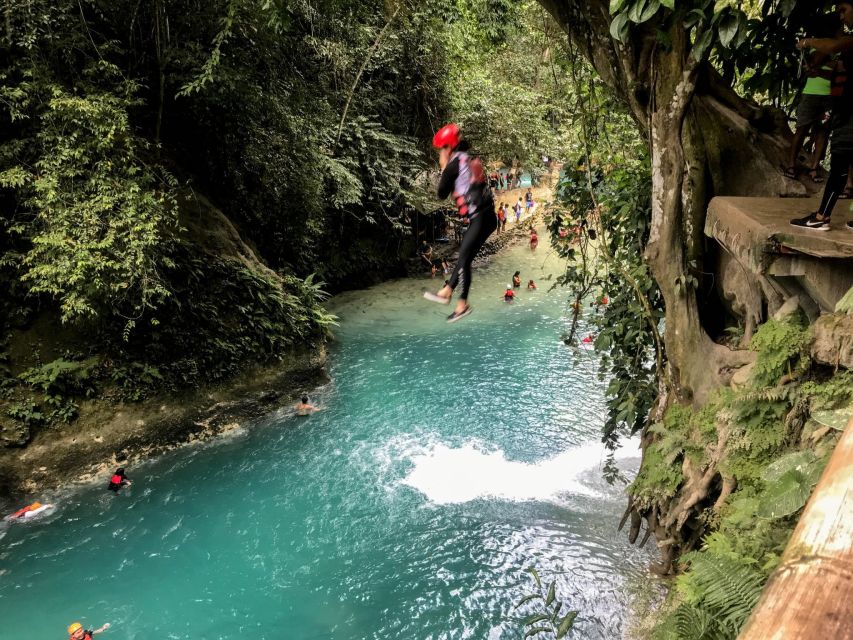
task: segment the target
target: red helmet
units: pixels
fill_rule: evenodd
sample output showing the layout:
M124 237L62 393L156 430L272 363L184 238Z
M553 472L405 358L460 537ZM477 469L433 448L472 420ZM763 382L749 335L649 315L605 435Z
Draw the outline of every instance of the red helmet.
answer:
M434 135L433 142L434 147L439 148L448 146L452 149L456 147L459 143L461 138L459 127L455 124L451 123L444 126Z

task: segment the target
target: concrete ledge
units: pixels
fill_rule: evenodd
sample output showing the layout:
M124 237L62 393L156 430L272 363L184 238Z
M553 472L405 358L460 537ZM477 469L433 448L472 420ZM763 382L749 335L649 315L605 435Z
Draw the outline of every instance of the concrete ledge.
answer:
M834 258L853 259L853 233L845 229L845 222L853 218L846 201L840 201L836 207L831 230L827 233L794 228L789 224L789 220L815 210L819 204L818 198L772 198L716 197L710 201L704 230L706 235L715 239L738 258L744 264L758 273L765 273L774 255L785 254L802 254L818 258Z

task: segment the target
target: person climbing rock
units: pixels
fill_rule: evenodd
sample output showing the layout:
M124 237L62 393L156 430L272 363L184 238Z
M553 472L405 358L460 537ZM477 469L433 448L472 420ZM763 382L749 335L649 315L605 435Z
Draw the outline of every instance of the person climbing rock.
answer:
M94 635L102 633L110 627L110 623L106 623L98 629L94 630L85 630L80 622L74 622L69 626L67 630L69 634L69 640L91 640Z
M491 190L488 185L481 160L469 154L470 146L462 137L457 124L447 124L434 135L433 144L439 151L439 163L442 171L437 191L440 199L453 195L460 217L468 219L469 225L460 243L458 259L447 285L436 293L425 292L424 297L428 300L448 305L457 286L461 289L455 309L447 318L447 322L454 322L472 313L468 302L471 280L471 269L473 261L487 239L497 229L497 219L494 213L494 202Z
M122 487L132 484L125 472L125 467L119 467L111 477L107 488L117 494Z

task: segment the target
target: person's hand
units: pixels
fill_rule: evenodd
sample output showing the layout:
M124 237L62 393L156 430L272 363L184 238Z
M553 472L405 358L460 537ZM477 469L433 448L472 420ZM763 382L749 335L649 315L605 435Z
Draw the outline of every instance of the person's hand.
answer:
M451 153L449 147L442 147L439 154L439 166L443 171L449 161Z
M796 48L800 50L810 48L811 38L804 38L799 40L796 44Z

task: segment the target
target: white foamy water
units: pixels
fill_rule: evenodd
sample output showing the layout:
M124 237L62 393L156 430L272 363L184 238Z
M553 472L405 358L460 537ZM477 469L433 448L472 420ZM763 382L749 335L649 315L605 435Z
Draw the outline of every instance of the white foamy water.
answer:
M468 443L456 448L438 443L425 452L411 456L413 467L402 483L419 491L435 504L463 503L482 498L492 498L513 501L552 501L565 495L597 496L600 492L582 481L589 471L602 465L607 455L602 444L596 443L571 448L553 457L534 463L508 460L502 450L486 451L475 443ZM639 458L639 440L630 440L616 452L616 459Z

